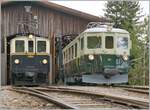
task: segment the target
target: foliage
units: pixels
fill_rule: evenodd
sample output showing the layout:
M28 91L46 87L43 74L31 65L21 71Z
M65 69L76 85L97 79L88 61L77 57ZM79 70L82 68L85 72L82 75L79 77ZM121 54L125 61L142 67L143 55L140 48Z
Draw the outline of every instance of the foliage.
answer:
M140 57L144 58L142 59L137 62L136 61L135 68L130 69L129 78L130 79L129 82L131 84L146 85L150 84L149 83L149 57L148 58L149 54L149 47L148 49L149 44L148 33L149 27L148 23L149 25L149 17L145 17L144 21L140 23L136 26L137 34L136 32L138 42L137 44L138 50L139 52L137 53L139 57Z
M119 28L126 29L130 34L132 43L131 56L134 56L135 59L142 57L145 59L137 60L139 61L135 62L134 68L131 68L129 74L129 83L132 84L142 85L143 84L148 84L148 71L149 73L148 65L149 61L148 60L148 48L145 48L145 45L147 45L149 41L148 38L148 28L149 30L148 21L149 23L148 17L145 18L143 22L139 22L141 15L139 2L123 1L108 1L106 5L105 16L110 19L114 23L114 27ZM145 80L146 78L146 82Z

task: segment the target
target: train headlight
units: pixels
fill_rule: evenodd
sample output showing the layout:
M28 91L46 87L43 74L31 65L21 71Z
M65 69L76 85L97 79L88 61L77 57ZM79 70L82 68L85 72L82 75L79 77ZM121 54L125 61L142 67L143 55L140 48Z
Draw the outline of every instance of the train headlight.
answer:
M128 60L128 56L127 55L123 55L123 60L126 61Z
M19 59L15 59L14 62L15 64L19 64L20 63Z
M33 35L31 33L29 36L29 39L32 39L33 37Z
M43 59L42 63L45 64L47 64L49 62L45 59Z
M89 60L94 60L94 55L90 55L88 56Z

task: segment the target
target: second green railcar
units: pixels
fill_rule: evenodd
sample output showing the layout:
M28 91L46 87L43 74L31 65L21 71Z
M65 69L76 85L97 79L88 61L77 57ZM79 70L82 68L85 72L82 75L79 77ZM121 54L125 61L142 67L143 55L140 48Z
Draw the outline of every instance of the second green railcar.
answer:
M97 23L92 23L95 25L94 26L87 29L78 36L63 49L63 55L64 75L64 79L66 83L87 83L106 84L125 83L129 82L128 81L129 61L131 45L131 41L130 39L129 32L123 29L114 28L108 25L101 25L99 22L99 26Z

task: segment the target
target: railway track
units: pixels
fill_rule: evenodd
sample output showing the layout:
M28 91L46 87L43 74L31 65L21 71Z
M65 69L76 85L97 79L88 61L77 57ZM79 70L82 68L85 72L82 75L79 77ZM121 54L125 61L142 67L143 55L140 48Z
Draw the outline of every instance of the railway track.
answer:
M142 86L128 85L112 85L114 86L107 85L103 86L105 85L100 85L98 86L104 87L108 87L121 88L124 90L131 92L133 92L145 94L149 95L149 87L147 86Z
M123 89L131 92L135 92L145 94L149 95L147 94L149 94L149 90L138 89L130 88L123 88Z
M128 88L141 89L148 90L149 88L149 86L142 86L130 85L114 85L114 87L118 87L122 88L120 87L124 88Z
M12 89L8 89L10 90L22 93L32 95L46 100L49 101L49 102L54 104L58 106L63 109L77 109L77 108L71 105L67 104L64 102L58 99L57 98L47 94L44 92L42 92L38 90L26 87L13 87Z
M140 93L145 94L149 94L149 87L147 86L133 86L123 85L120 85L116 86L113 87L117 87L122 88L127 91Z
M143 109L148 108L148 101L136 99L129 98L123 97L113 96L111 95L101 94L90 92L85 91L83 90L79 90L67 88L61 87L37 87L33 88L21 87L18 88L14 87L16 88L12 88L12 90L23 93L25 93L39 97L44 99L50 102L51 103L53 103L64 109L75 109L90 108L94 109L99 108L115 108L117 107L126 109L131 108L141 108Z

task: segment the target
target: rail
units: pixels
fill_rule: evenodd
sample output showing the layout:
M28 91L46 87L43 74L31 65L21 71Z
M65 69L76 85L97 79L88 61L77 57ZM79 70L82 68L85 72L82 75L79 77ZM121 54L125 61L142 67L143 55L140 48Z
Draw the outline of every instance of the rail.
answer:
M132 106L138 108L143 108L141 109L145 108L148 108L149 106L149 101L147 100L142 99L138 98L125 97L113 95L105 94L96 93L83 90L72 89L63 87L46 87L45 90L50 91L57 91L64 92L75 93L91 96L102 97L107 100L113 102L127 105L128 106ZM44 90L44 88L40 89L43 90ZM49 89L46 89L47 88Z
M135 92L145 94L149 94L149 91L147 90L140 89L128 88L123 88L123 89L131 92Z
M113 95L101 93L89 92L89 91L73 89L64 87L48 86L49 87L45 86L47 87L32 87L34 88L26 87L14 87L11 89L9 89L17 92L24 93L36 96L40 98L42 98L50 102L55 104L64 109L80 109L80 107L79 106L75 104L71 104L67 102L60 98L56 98L56 97L52 95L57 92L59 92L63 95L65 93L69 93L77 95L78 94L82 96L94 97L99 98L105 101L118 104L120 105L124 105L128 107L138 108L143 109L147 109L149 104L148 100L142 100L138 98L129 97L125 97ZM50 92L50 94L49 94L44 91ZM93 104L91 103L91 105L97 105L93 103ZM88 105L89 107L89 104L86 104L86 106ZM79 104L82 105L82 104L83 103ZM52 91L53 93L51 93Z
M24 93L39 97L40 98L44 99L61 107L64 109L78 109L78 108L73 106L73 105L68 104L62 101L61 100L54 97L50 96L47 94L43 92L33 89L25 87L16 87L14 88L8 90L10 90L22 93Z
M114 85L114 87L118 87L129 88L139 89L143 89L148 90L149 88L149 86L142 86L130 85Z

